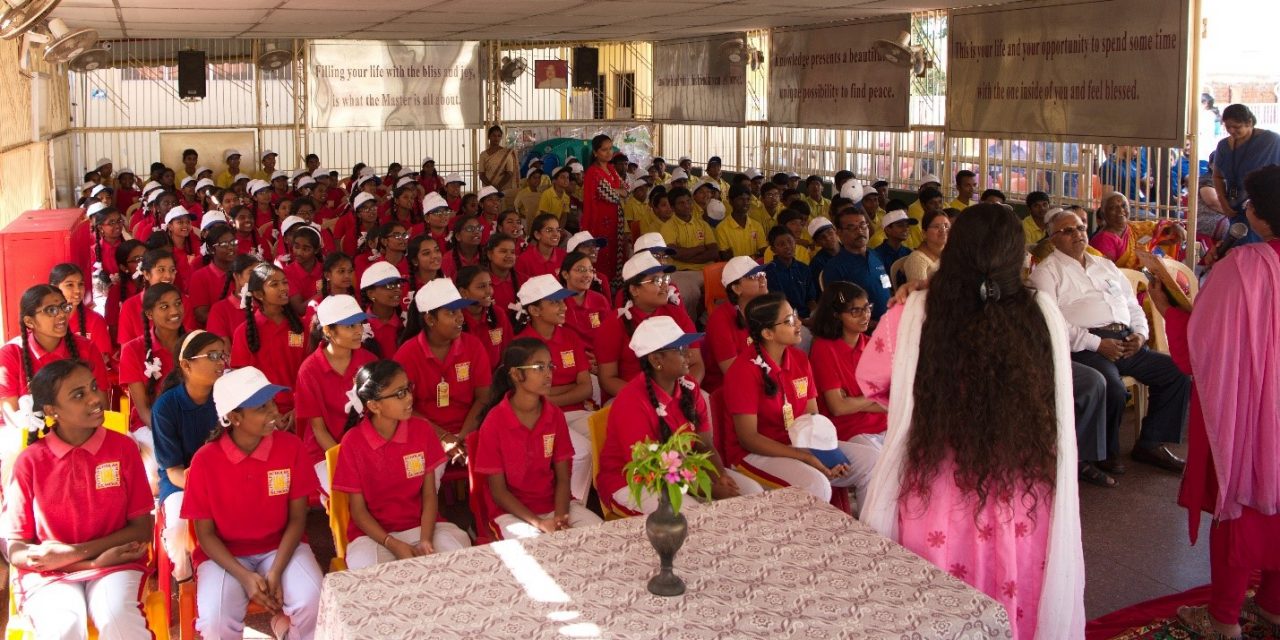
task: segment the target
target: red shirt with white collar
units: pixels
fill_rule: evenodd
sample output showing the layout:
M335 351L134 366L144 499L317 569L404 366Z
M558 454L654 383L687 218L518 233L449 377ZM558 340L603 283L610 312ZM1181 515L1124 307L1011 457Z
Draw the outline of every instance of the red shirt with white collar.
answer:
M530 244L518 257L514 268L520 281L525 282L538 275L550 275L558 277L559 269L566 256L566 252L562 249L557 247L552 250L549 257L544 257L541 253L537 244Z
M572 460L574 453L563 412L544 397L541 413L533 428L526 427L519 421L510 405L509 398L504 398L486 417L479 431L479 437L474 457L475 473L482 475L503 474L507 486L515 498L535 514L549 513L555 510L555 462ZM500 515L503 511L494 505L490 513Z
M152 358L158 358L160 365L158 377L154 378L149 377L145 370L147 366L145 338L141 337L135 338L121 347L121 357L119 365L119 383L127 390L130 383L141 383L145 385L151 381L155 381L150 399L153 405L159 394L163 380L174 368L175 364L173 356L163 345L152 331ZM135 430L143 425L135 403L131 403L130 414L130 429Z
M404 531L421 525L423 485L427 477L446 463L446 456L432 426L424 420L415 417L399 423L390 440L383 438L366 417L342 438L332 489L363 496L371 516L388 532ZM352 518L348 526L348 539L353 540L365 534ZM437 521L444 521L443 517L437 514Z
M565 327L556 327L553 331L550 339L544 338L530 325L516 337L531 337L542 341L548 348L555 368L552 375L552 386L557 387L575 384L580 373L589 371L590 365L586 352L581 343L576 338L576 334ZM563 412L584 410L584 403L578 403L559 407Z

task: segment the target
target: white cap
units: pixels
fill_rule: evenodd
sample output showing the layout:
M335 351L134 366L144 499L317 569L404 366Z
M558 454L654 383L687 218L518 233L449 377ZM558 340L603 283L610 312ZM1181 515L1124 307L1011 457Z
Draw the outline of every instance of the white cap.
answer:
M296 180L300 177L310 175L311 171L304 167L300 167L302 168L295 169L291 175L291 179Z
M793 171L794 172L791 172L787 173L788 178L791 179L797 179L801 176L799 174Z
M583 244L590 243L598 247L604 247L608 241L604 238L596 238L588 231L584 230L574 234L567 240L566 247L566 252L573 252L579 246Z
M86 217L91 217L100 211L109 208L110 205L98 201L94 201L86 208Z
M160 188L151 190L147 198L147 204L153 204L161 197L168 192L162 188Z
M229 148L224 150L223 157L225 163L231 156L238 156L242 155L240 151L233 148Z
M573 174L582 174L584 171L583 164L576 162L569 165L570 169Z
M100 157L96 162L94 166L95 170L102 167L106 165L112 164L112 160L107 157Z
M706 335L702 333L686 333L671 316L661 315L648 318L641 322L634 330L629 346L636 356L642 358L647 355L659 350L685 347L702 339Z
M828 417L818 414L804 414L796 419L788 430L792 446L802 448L824 451L837 449L837 432L835 426Z
M317 167L315 170L310 172L310 174L314 179L318 180L323 177L324 178L332 178L328 170L322 167Z
M671 172L670 176L669 181L673 182L677 180L688 180L689 176L683 169L677 168Z
M89 194L91 197L95 197L102 192L108 189L109 187L99 184L97 184L91 188Z
M265 375L255 367L250 366L225 372L214 384L213 397L218 416L223 419L234 410L242 408L255 408L263 405L274 398L277 393L288 390L287 387L271 384Z
M273 181L277 179L289 179L288 173L282 170L278 170L273 172L270 178L270 181Z
M299 216L291 215L284 219L280 226L281 235L287 235L291 227L300 223L305 224L308 222Z
M428 163L433 163L435 162L434 158L430 156L425 156L420 164L420 165L424 165Z
M679 157L677 164L687 161L692 161L691 157L687 155L683 155Z
M404 280L404 278L395 265L383 260L371 264L362 275L360 281L360 288L361 290L371 287L392 282L396 282Z
M149 181L144 184L141 190L144 197L148 196L151 191L157 189L162 189L163 187L161 184L155 181Z
M726 209L722 201L718 199L712 199L707 202L706 213L709 218L713 220L723 220L726 214Z
M450 209L448 203L439 193L432 191L423 198L422 209L425 214L440 209Z
M278 153L272 150L267 149L263 151L260 155L260 159L264 159L270 155L274 155L278 156Z
M165 216L164 221L166 225L175 220L185 217L189 219L193 217L189 211L181 205L176 205L168 211Z
M661 272L670 273L675 271L675 267L670 265L663 265L659 263L653 254L647 251L643 251L634 254L623 266L622 279L628 281L637 276Z
M490 196L498 196L500 197L504 195L500 190L492 186L486 185L479 192L477 196L477 201L481 201Z
M362 187L366 183L376 180L376 176L369 174L365 174L361 173L363 174L354 181L353 189L358 189Z
M205 188L210 187L216 187L216 183L212 180L208 178L202 178L197 181L195 188L197 192Z
M179 184L180 188L185 188L188 184L192 183L197 182L196 178L189 176L182 178Z
M839 196L858 202L862 197L864 192L862 187L856 179L850 179L843 184L840 190Z
M295 189L312 188L317 184L315 179L308 175L303 175L295 184Z
M203 231L215 223L229 223L230 222L225 213L216 209L205 212L200 221L200 230Z
M398 179L395 185L395 188L399 188L407 185L415 183L414 177L405 176Z
M758 178L763 178L761 171L755 168L748 168L744 173L750 181Z
M665 240L661 234L656 231L640 235L633 244L633 254L637 254L643 251L652 253L656 250L667 255L674 255L676 251L666 245Z
M730 284L743 278L764 272L765 268L749 256L736 256L727 262L722 272L721 279L721 284L727 288Z
M252 177L247 174L243 173L239 173L234 176L233 181L233 185L235 182L246 181L251 181Z
M818 216L812 219L807 226L807 230L811 238L815 238L822 231L827 228L834 228L832 221L826 218Z
M129 175L134 175L136 178L136 172L130 168L125 167L114 172L117 177L128 174Z
M376 198L374 195L367 193L358 193L353 202L353 210L359 210L364 205L370 202L376 202Z
M455 183L466 184L466 182L460 174L454 173L446 176L444 181L446 185L448 184Z
M99 183L90 181L84 183L79 186L78 191L83 192L88 191L99 185Z
M257 179L252 179L246 187L246 192L251 195L256 195L256 193L265 189L270 189L271 185L265 181Z
M522 307L544 300L558 301L573 296L573 292L565 288L553 275L543 274L529 279L522 284L517 294L518 304Z
M201 174L205 172L212 172L211 168L204 166L200 166L196 168L194 175L198 177Z
M319 326L328 326L337 325L348 326L363 323L368 319L368 315L362 310L354 297L342 294L326 296L316 307L316 316Z
M938 184L940 187L941 183L939 178L935 175L930 173L926 173L921 179L921 186L932 182Z
M438 309L457 310L477 303L473 300L462 298L454 282L447 278L437 278L426 283L414 294L414 302L419 312L424 313Z
M916 225L920 223L913 218L909 217L905 209L895 209L884 214L881 223L882 228L896 223L905 221L910 225Z
M362 177L373 177L375 174L375 169L371 166L365 166L360 170L359 175Z
M646 177L636 176L638 177L633 177L628 181L627 186L628 191L633 191L638 188L648 186L648 181Z

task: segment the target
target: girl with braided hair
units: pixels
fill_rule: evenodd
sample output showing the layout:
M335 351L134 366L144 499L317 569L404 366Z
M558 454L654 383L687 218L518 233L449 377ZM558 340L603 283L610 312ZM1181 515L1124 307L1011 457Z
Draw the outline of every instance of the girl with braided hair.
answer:
M500 232L494 234L487 242L481 266L489 271L493 288L494 308L508 314L513 311L512 306L516 301L516 293L525 279L518 276L514 268L517 261L517 242L515 238Z
M219 299L211 306L206 329L223 339L229 352L236 329L245 322L246 316L244 309L245 298L244 294L248 281L250 271L261 262L257 257L247 254L238 254L233 261L231 267L227 272L221 289Z
M483 225L480 219L474 215L460 214L454 219L453 230L453 247L445 253L443 260L443 269L446 276L453 278L462 267L480 265L482 260L482 239Z
M146 251L145 245L137 240L130 239L122 242L114 251L117 268L108 276L110 283L107 293L104 315L113 338L114 343L118 344L120 309L123 301L140 291L143 285L141 277L136 273Z
M386 562L470 547L470 536L438 514L437 491L447 458L429 423L413 414L414 392L405 370L393 361L383 360L361 366L343 399L347 401L347 413L341 451L334 475L334 489L348 493L351 517L348 527L347 567L354 570Z
M450 222L455 212L439 193L431 192L426 195L421 203L425 213L426 225L426 230L436 242L442 252L447 249L451 238Z
M769 291L764 267L748 256L737 256L727 262L721 274L721 281L726 291L729 303L717 305L710 313L707 322L707 339L701 347L704 360L710 362L702 387L712 392L722 387L725 373L743 350L751 345L743 309L755 298Z
M130 403L130 431L138 443L150 478L159 478L154 453L154 439L151 408L157 396L161 380L173 370L176 353L185 333L183 326L184 309L181 294L174 285L162 283L148 288L142 296L141 322L143 335L122 345L119 382L127 391Z
M114 361L116 352L106 321L102 316L92 309L88 309L84 303L86 284L84 274L77 265L70 263L62 263L52 268L49 278L49 284L58 288L75 308L70 317L69 331L91 342L99 351L108 365Z
M554 214L541 214L534 218L531 227L531 236L534 242L522 252L516 262L515 268L520 281L525 281L537 275L555 275L565 255L565 250L560 248L562 233L559 219Z
M236 368L254 366L261 370L273 384L295 388L299 367L310 350L304 325L288 302L288 284L282 269L265 261L255 266L250 272L246 287L245 322L236 329L233 337L231 367ZM294 419L294 395L290 390L281 392L276 398L285 430L292 430Z
M200 261L199 247L201 243L199 233L193 233L192 227L194 218L192 214L178 204L167 212L165 219L164 230L169 239L178 272L175 282L180 288L186 289L191 280L193 272L192 263L193 259Z
M405 319L413 315L412 307L402 316L401 308L410 292L404 291L404 277L394 266L384 262L375 263L361 276L359 299L362 305L369 315L368 322L371 337L369 349L378 357L388 357L396 351L400 342L401 335L407 323Z
M133 295L122 303L117 331L117 342L122 345L142 335L142 295L147 288L163 283L175 284L177 275L176 264L172 255L167 249L152 249L144 253L136 271L141 278L143 287L142 291ZM188 306L184 295L184 307ZM188 328L194 328L194 324L189 324ZM184 321L191 322L189 318Z
M255 221L253 210L247 206L235 205L227 212L233 223L236 231L237 253L253 255L262 260L269 260L273 258L274 252L269 242L260 237Z
M393 192L389 220L403 226L410 234L415 236L424 232L426 227L421 213L418 209L418 189L411 184L395 188Z
M499 361L501 354L514 338L515 333L508 313L499 311L495 300L491 273L478 266L462 268L454 279L461 296L476 303L463 309L464 331L476 337L485 347L491 363Z
M495 231L495 235L499 233L509 236L515 240L516 244L516 254L523 252L527 245L525 229L525 219L520 213L513 209L508 209L499 214L497 221L497 227Z
M215 222L205 230L204 248L206 264L192 273L187 288L191 307L189 311L194 317L196 326L202 327L207 324L212 306L218 301L226 297L226 293L218 293L223 291L237 254L237 246L234 229L227 223Z
M336 252L325 255L321 279L316 296L307 302L307 309L303 318L305 326L309 332L314 332L315 324L315 312L317 305L329 296L343 294L350 295L359 299L359 293L355 286L354 271L354 263L350 256L341 252Z
M333 233L341 251L353 256L368 252L371 240L369 236L373 234L378 224L378 205L377 198L370 194L361 192L356 195L353 201L352 213L340 215L333 228Z
M170 209L177 206L178 200L172 192L162 189L156 189L151 192L146 205L144 209L140 210L138 219L131 227L133 237L143 242L147 242L151 235L164 230L164 219Z
M289 283L290 295L290 303L296 314L306 315L308 302L315 297L322 285L324 255L321 231L315 226L304 223L294 223L286 233L286 242L291 248L291 260L282 266Z
M566 327L574 331L587 349L588 354L593 360L593 373L595 373L594 338L596 332L613 309L607 297L592 287L596 274L592 261L585 253L574 251L569 253L561 264L559 275L566 288L575 294L566 299L567 313Z
M658 508L659 497L655 494L643 493L640 505L633 501L622 470L630 460L634 445L646 439L663 443L675 432L689 430L699 434L698 451L708 452L716 469L712 490L713 499L721 499L764 492L759 483L725 466L713 445L708 405L697 383L688 377L690 345L702 339L702 333L687 333L670 317L658 316L643 321L637 328L631 343L640 360L642 375L632 379L614 400L600 455L597 489L603 503L634 513L651 513Z
M115 257L116 251L127 239L124 229L124 216L115 208L101 205L97 207L91 206L90 224L92 235L92 250L79 264L83 273L87 279L92 279L91 290L96 308L105 309L109 290L112 283L112 275L120 271ZM85 259L92 261L86 263Z

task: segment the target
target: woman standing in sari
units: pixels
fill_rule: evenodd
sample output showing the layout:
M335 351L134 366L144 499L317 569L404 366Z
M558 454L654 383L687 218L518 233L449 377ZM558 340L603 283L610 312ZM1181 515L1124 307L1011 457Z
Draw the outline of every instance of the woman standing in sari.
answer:
M1280 537L1280 433L1280 355L1274 343L1280 332L1280 299L1272 295L1280 285L1280 166L1273 165L1248 174L1243 183L1250 196L1244 207L1251 227L1263 242L1238 246L1216 263L1199 294L1192 313L1170 307L1162 287L1151 287L1154 304L1165 315L1171 355L1184 371L1195 373L1188 429L1187 463L1178 502L1188 510L1190 541L1196 542L1202 512L1211 515L1209 550L1212 582L1208 606L1181 607L1177 615L1190 628L1208 639L1240 638L1242 615L1267 637L1280 636L1280 547L1273 542ZM1261 583L1253 599L1245 597L1253 571L1261 570Z
M914 292L904 306L894 306L882 319L857 368L857 382L868 397L888 406L888 423L882 453L874 467L861 517L868 525L1005 605L1017 640L1074 639L1084 637L1084 568L1079 518L1072 379L1065 323L1052 301L1023 285L1024 234L1016 217L1000 205L975 205L957 219L928 292ZM1012 387L984 372L1005 371L1021 382Z
M616 291L622 284L617 278L620 266L626 261L625 250L631 243L621 204L629 194L624 188L622 179L610 163L615 153L611 138L602 134L594 137L591 143L593 163L585 172L583 187L583 211L581 227L595 237L608 239L615 249L602 251L597 259L596 268L601 277Z

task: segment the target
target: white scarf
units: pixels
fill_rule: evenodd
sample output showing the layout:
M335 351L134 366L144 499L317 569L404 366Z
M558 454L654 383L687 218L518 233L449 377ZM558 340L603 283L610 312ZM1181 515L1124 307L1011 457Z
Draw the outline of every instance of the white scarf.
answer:
M1036 300L1048 327L1054 354L1055 406L1058 428L1058 455L1043 585L1038 606L1038 626L1034 640L1071 640L1084 637L1085 616L1083 601L1085 579L1078 502L1077 456L1075 439L1072 377L1065 323L1058 308L1044 295L1036 294ZM898 527L898 510L905 459L914 407L913 393L925 307L926 291L911 294L900 321L893 361L892 386L899 391L891 394L883 449L873 470L866 500L861 513L861 521L897 543L901 539Z

